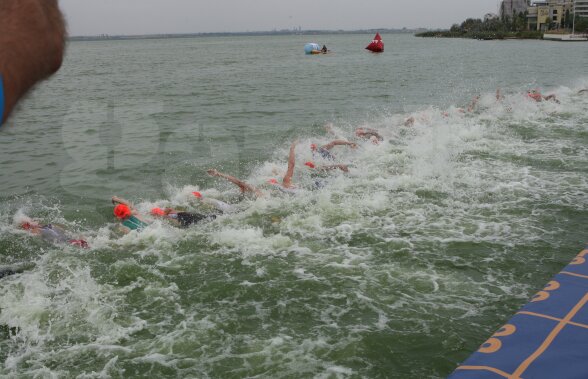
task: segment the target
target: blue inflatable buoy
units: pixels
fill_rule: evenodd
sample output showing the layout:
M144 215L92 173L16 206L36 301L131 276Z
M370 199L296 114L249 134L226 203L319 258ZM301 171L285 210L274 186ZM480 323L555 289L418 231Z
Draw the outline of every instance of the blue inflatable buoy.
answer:
M307 43L304 47L305 53L308 54L316 54L321 52L321 47L316 43Z

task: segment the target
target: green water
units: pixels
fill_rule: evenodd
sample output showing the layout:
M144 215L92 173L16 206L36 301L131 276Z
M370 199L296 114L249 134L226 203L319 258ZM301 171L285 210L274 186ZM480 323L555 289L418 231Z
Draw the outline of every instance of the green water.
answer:
M17 267L23 272L0 280L0 376L18 378L444 378L585 246L588 217L588 96L576 92L588 86L586 45L538 41L488 41L421 39L405 35L384 35L386 53L375 55L363 50L371 35L252 37L83 42L70 43L63 69L34 92L0 133L0 267ZM236 205L238 211L183 231L158 221L143 232L120 236L112 216L111 195L129 198L144 214L155 205L210 212L190 194L195 190ZM359 140L359 149L335 148L336 162L352 164L349 174L334 172L320 178L322 189L304 162L329 163L311 155L310 143L326 143L335 137L352 138L356 127L377 128L386 139L380 146ZM90 250L51 245L16 228L24 215L64 226L89 240ZM298 139L295 182L303 191L295 197L269 189L266 181L284 174L289 144ZM260 186L269 196L240 201L237 188L205 174L212 166ZM521 93L534 87L557 95L562 104L531 102ZM335 53L324 56L304 56L303 44L312 41L327 45ZM459 112L476 95L482 95L474 113ZM506 99L495 102L495 88L500 88ZM402 125L411 115L416 121L412 128ZM336 135L324 132L328 123Z

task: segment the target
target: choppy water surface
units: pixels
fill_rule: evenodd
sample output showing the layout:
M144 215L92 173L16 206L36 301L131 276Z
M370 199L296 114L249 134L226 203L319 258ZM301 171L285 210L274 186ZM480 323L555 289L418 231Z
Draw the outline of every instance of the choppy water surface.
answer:
M209 38L71 43L63 70L34 93L0 134L0 267L17 267L23 272L0 280L0 375L4 377L151 378L295 378L441 378L448 374L585 245L588 220L588 94L576 93L587 86L587 45L528 41L425 40L403 35L385 35L387 53L373 56L362 49L372 36L350 36ZM133 200L142 211L165 204L208 213L190 194L195 190L235 204L239 211L184 231L158 221L141 234L117 235L109 198L114 194ZM336 147L337 161L353 165L349 174L332 173L322 178L323 188L312 190L316 178L303 162L313 159L308 145L328 142L327 123L340 138L352 138L355 127L378 128L387 140L379 145L359 141L358 150ZM50 245L17 229L16 223L25 215L64 225L89 239L90 250ZM304 190L298 197L272 191L263 183L284 173L289 142L299 139L295 182ZM270 196L240 201L236 188L204 174L212 166L261 186ZM520 93L536 87L557 95L561 103L533 103ZM302 46L313 38L336 52L327 56L304 56ZM474 113L459 112L477 93L482 95ZM493 92L499 86L506 98L497 103ZM415 117L414 127L403 126L407 117Z

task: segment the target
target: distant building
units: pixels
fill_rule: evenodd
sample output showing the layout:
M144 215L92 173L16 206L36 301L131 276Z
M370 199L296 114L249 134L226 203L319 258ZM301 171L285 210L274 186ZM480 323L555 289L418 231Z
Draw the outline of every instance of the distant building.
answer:
M505 18L512 18L517 15L521 13L525 13L529 5L528 0L502 0L500 8L500 17L504 19Z
M588 0L576 0L576 14L579 15L577 16L588 17Z
M574 4L573 0L544 0L546 1L535 2L527 8L528 16L527 14L528 28L530 30L544 31L558 29L563 27L566 17L570 17L570 13L573 12L573 8Z
M499 19L499 16L493 13L487 13L484 17L484 21L495 20L495 19Z

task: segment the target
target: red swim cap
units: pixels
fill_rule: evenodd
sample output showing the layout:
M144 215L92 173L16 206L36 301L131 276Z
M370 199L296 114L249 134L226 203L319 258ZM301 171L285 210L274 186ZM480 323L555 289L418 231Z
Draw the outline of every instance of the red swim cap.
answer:
M202 198L202 194L200 192L196 191L191 193L193 194L193 195L198 198Z
M151 214L155 216L164 216L165 214L164 210L163 210L160 208L154 208L151 210Z
M315 165L311 162L309 162L311 161L307 162L306 161L305 166L307 166L312 169L316 168L315 167Z
M24 230L29 230L33 227L32 226L29 222L25 222L21 223L20 227Z
M117 218L121 219L125 219L130 217L131 216L131 212L130 208L126 205L122 204L118 204L114 209L114 214Z
M310 147L312 151L313 149L313 151L317 149L317 145L315 144L311 144Z
M278 184L278 181L275 179L271 179L267 181L269 182L267 183L272 184Z

